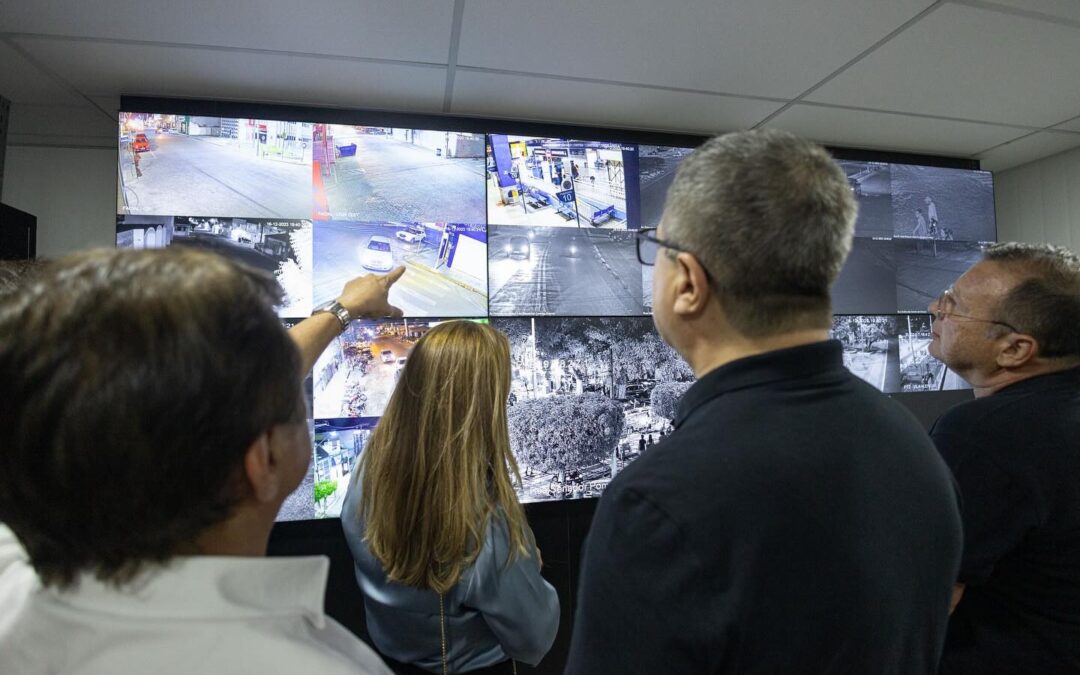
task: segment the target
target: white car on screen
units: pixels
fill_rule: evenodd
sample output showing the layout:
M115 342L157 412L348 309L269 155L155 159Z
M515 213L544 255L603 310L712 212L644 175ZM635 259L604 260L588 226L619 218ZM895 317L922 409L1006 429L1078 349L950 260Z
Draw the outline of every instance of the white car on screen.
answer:
M396 231L395 236L402 241L409 244L414 244L424 239L424 234L411 229L405 229Z
M375 271L386 272L391 270L394 265L393 254L391 248L391 241L386 237L376 235L371 237L361 251L360 262L363 267Z

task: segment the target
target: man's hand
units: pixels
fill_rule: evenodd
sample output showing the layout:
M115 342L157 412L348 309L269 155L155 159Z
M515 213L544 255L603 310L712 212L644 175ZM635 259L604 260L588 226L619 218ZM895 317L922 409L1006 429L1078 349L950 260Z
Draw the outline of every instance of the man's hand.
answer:
M401 309L389 304L388 297L389 289L405 272L405 266L399 266L385 275L381 276L370 274L355 278L347 282L337 301L346 308L354 318L363 318L372 319L388 317L400 317L404 314Z
M346 308L353 318L377 319L387 317L402 317L402 310L389 304L388 297L389 289L405 272L405 267L398 267L386 275L380 276L370 274L352 279L345 286L337 301ZM331 314L320 312L294 326L289 332L300 353L302 373L310 372L316 361L332 340L342 332L342 327L338 319Z

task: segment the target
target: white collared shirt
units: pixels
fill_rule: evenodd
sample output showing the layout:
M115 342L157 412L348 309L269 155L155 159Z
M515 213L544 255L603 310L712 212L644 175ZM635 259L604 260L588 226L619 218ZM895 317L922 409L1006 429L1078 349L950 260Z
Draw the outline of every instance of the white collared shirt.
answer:
M318 673L322 675L392 674L371 649L323 611L323 601L330 561L324 557L262 558L197 556L176 558L167 567L149 571L120 590L86 575L70 590L34 588L13 612L7 604L0 605L0 658L0 673L17 675L122 675L146 673L156 675L256 675ZM27 580L4 574L0 566L0 584L11 583L10 589L0 585L0 598L21 593L16 586Z

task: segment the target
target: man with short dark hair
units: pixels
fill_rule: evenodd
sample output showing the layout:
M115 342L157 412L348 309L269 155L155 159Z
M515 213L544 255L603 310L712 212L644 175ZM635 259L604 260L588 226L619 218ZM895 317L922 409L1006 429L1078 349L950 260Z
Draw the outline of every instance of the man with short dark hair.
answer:
M1080 258L1065 249L1046 245L1009 243L995 245L928 308L936 317L929 351L974 386L977 399L956 406L941 417L930 433L956 478L963 499L964 550L942 667L942 673L1038 673L1042 675L1080 672Z
M387 303L387 289L403 271L351 281L331 313L322 312L301 324L291 340L272 309L281 292L270 276L211 254L186 249L150 251L100 250L72 255L35 272L33 282L0 299L0 519L18 536L43 587L16 606L0 605L0 673L164 673L390 673L370 649L322 612L328 564L324 558L262 558L278 508L308 472L311 449L301 382L303 370L351 317L399 313ZM20 591L25 580L0 576L0 597Z
M844 173L822 148L780 131L734 133L710 140L680 165L659 228L637 235L640 262L654 266L653 317L660 334L691 366L699 380L683 395L673 431L617 476L602 496L583 553L580 593L567 674L827 673L935 673L944 639L951 589L960 558L961 533L957 500L949 473L921 427L909 413L843 368L841 344L827 339L832 317L829 292L851 247L857 208Z

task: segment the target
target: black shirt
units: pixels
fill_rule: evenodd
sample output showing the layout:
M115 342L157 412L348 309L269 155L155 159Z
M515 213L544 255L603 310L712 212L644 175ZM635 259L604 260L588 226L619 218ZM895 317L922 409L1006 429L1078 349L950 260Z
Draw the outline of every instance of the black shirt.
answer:
M579 599L567 672L571 675L717 673L934 673L944 642L950 593L960 561L960 512L950 474L924 431L910 413L843 368L841 344L831 340L729 362L705 376L684 395L674 430L613 480L600 501L584 550Z
M1020 381L990 396L966 402L943 414L930 433L955 476L961 490L965 545L959 580L967 587L950 623L942 672L990 674L995 673L1080 673L1080 368Z

